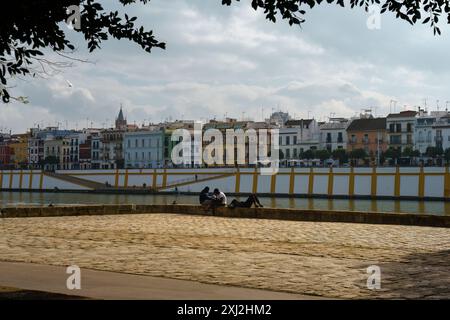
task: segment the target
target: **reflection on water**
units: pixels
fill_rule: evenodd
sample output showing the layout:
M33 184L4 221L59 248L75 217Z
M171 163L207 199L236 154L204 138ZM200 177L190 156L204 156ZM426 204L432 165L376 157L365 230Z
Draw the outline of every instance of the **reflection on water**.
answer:
M262 197L261 202L266 207L331 210L372 211L406 213L417 213L441 215L450 215L450 202L441 201L377 200L322 199L300 198L284 198ZM0 192L0 207L23 205L47 205L51 203L56 204L171 204L175 201L178 204L198 204L198 196L176 195L131 195L127 194L117 195L110 194L60 193L39 193L17 192ZM232 200L230 196L229 203Z

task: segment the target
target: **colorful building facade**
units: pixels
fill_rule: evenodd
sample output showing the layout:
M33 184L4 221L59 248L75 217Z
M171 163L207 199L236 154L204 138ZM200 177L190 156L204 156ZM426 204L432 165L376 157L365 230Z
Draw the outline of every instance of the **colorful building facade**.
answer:
M347 150L350 152L359 149L363 149L369 156L374 157L378 156L387 149L386 132L386 118L364 118L360 119L354 119L348 127L347 130Z

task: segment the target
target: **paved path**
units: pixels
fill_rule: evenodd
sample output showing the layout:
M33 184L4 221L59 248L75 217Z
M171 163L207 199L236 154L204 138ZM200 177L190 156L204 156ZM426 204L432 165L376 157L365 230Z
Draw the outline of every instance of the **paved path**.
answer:
M66 285L67 275L65 267L51 266L26 263L0 262L0 284L3 286L80 296L101 299L174 299L189 300L194 299L198 300L207 299L236 299L240 300L253 299L259 299L263 300L270 299L276 300L281 299L285 300L302 299L315 299L315 297L271 291L206 284L192 281L178 280L128 274L92 270L88 269L81 269L81 290L67 290Z
M138 215L125 215L0 219L0 261L18 261L49 265L66 266L74 264L83 268L191 281L236 287L241 287L316 296L343 298L450 298L450 229L425 227L265 220L167 214L142 214ZM376 291L367 289L367 266L376 265L381 268L381 289Z

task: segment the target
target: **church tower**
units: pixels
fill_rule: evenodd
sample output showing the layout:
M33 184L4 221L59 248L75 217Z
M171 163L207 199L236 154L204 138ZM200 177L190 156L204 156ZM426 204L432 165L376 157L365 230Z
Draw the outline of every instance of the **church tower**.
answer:
M127 123L126 118L125 120L123 113L122 106L121 104L120 110L118 116L115 121L115 128L123 130L127 128Z

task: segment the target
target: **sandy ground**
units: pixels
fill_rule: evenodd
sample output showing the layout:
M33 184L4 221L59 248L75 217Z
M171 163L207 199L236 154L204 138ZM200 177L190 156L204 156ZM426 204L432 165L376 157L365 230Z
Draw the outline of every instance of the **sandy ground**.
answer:
M75 264L81 267L219 284L328 297L349 298L450 298L450 229L422 227L281 221L163 214L129 215L4 219L0 219L0 261L16 261L65 266ZM381 271L381 290L371 290L367 289L367 266L378 265Z

